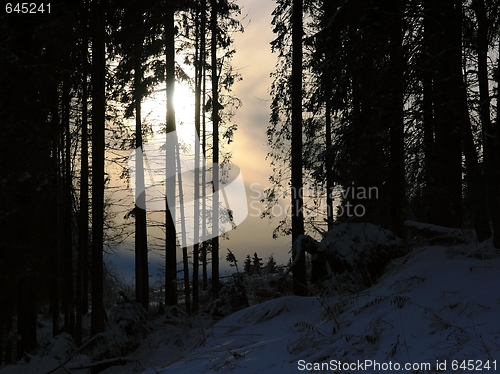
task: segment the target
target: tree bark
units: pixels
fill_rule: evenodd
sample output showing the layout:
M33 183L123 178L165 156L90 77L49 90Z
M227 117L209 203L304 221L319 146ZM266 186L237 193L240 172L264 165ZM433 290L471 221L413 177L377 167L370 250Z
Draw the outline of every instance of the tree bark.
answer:
M175 198L176 194L175 189L176 179L175 166L175 145L171 140L175 133L176 129L174 100L175 78L175 40L174 17L174 10L172 6L168 4L165 27L166 52L167 106L167 116L166 120L167 130L166 169L167 173L166 188L166 260L165 267L166 271L165 286L165 304L169 306L177 305L177 262L176 258L177 246L175 220Z
M496 158L497 165L500 165L500 110L500 56L497 60L496 78L497 88L497 94L496 98L497 100L496 105L497 103L496 121L493 127L493 132L497 140L494 143L495 147L493 156ZM494 227L494 245L496 248L500 248L500 228L497 223ZM500 178L500 172L497 167L497 174L499 180ZM500 39L498 45L498 51L500 51ZM500 194L497 194L497 199L500 199ZM497 211L496 214L500 215L500 212Z
M7 338L7 341L5 345L5 364L8 365L12 364L13 356L13 343L11 338ZM5 329L6 333L10 333L13 329L13 317L10 312L5 320L5 325L6 325Z
M198 5L196 12L195 51L195 151L194 202L194 235L193 258L193 277L192 288L193 298L192 313L197 313L199 309L199 285L198 281L199 275L200 226L201 222L200 217L200 136L201 108L201 95L202 73L202 69L204 69L204 62L202 59L203 53L201 50L201 22L200 17L205 17L205 14ZM201 164L204 165L203 161Z
M75 342L80 347L82 340L82 316L87 313L88 301L88 273L87 269L88 257L88 224L89 213L88 206L89 202L88 195L88 181L89 175L88 170L89 166L88 161L88 90L87 80L88 68L88 35L87 28L88 16L87 14L88 4L87 0L84 0L82 8L82 98L81 152L80 193L80 197L78 239L78 253L77 268L76 291L75 295L76 301L76 319Z
M308 294L306 273L305 252L297 248L299 236L304 234L303 200L302 165L302 51L303 17L302 0L293 0L292 11L292 86L291 91L292 113L291 165L291 200L292 206L291 210L292 220L292 250L293 260L295 264L293 270L293 288L294 294L304 296Z
M59 97L58 84L54 82L54 86L51 89L52 96L51 101L52 109L51 107L52 125L55 132L54 137L54 143L52 151L54 155L51 165L53 176L53 185L56 187L51 196L51 202L55 209L51 216L51 222L53 229L52 233L53 241L53 246L50 252L50 264L51 268L50 279L50 306L52 317L52 333L55 337L60 331L59 321L60 311L60 299L61 289L60 285L61 271L61 239L61 214L59 186L60 186L60 171L59 167L60 159L60 139L58 130L59 128Z
M5 336L4 326L5 316L4 308L1 304L0 307L0 367L4 366L3 365L3 358L4 352L5 340L4 336ZM2 283L0 279L0 290L4 291L3 290L3 281Z
M206 177L207 175L206 170L203 170L201 187L202 189L202 212L201 216L202 222L202 236L203 240L201 253L202 257L202 288L205 292L208 289L207 251L208 243L206 239L207 235L207 213L206 184L207 186ZM202 2L201 34L200 49L203 64L205 64L207 58L206 43L206 24L207 20L206 11L206 0L201 0ZM204 159L207 160L206 144L207 146L206 125L206 110L202 109L202 151ZM202 74L202 102L204 106L206 102L206 82L207 70L203 65Z
M500 178L498 158L498 132L495 131L490 116L490 100L488 72L488 35L489 31L488 20L484 0L476 0L474 3L474 9L476 14L478 26L477 37L478 73L480 100L480 116L482 127L483 138L484 160L486 183L486 192L494 234L494 244L496 248L500 248ZM483 236L480 240L486 240Z
M191 315L191 299L189 273L189 265L187 247L185 220L184 201L183 188L182 173L180 157L180 151L179 146L177 141L176 144L176 158L178 178L179 192L180 220L181 218L181 241L183 264L184 288L185 301L186 313Z
M467 171L467 182L474 206L474 212L475 228L478 241L482 242L491 236L487 211L486 206L485 192L483 187L484 183L484 179L480 172L478 158L472 132L472 125L470 121L467 102L467 94L465 86L460 90L461 96L460 100L461 106L461 112L462 120L460 121L462 140L462 146L465 157L465 163Z
M104 331L105 325L105 314L103 296L103 238L104 216L105 152L105 82L106 69L105 40L106 35L105 26L105 9L103 0L92 0L92 66L91 70L92 84L92 260L92 303L91 332L92 336Z
M143 43L143 15L140 10L136 10L137 12L135 22L136 36L134 46L134 93L135 105L136 157L135 162L136 176L135 233L135 265L136 287L136 299L147 311L149 308L149 281L148 258L147 233L146 208L146 195L144 177L143 146L142 131L141 104L143 95L142 90L143 72L142 65ZM137 191L142 191L138 196Z
M34 270L30 270L24 270L18 279L18 296L17 319L17 332L19 337L17 344L17 358L18 360L22 358L25 352L28 353L32 352L37 346L36 324L37 320L36 299L36 294L33 276L27 273Z
M325 142L327 152L325 165L326 167L326 188L327 194L326 198L327 208L327 226L328 230L332 229L334 224L333 189L332 162L332 155L330 154L332 145L332 141L331 137L332 133L331 118L332 115L331 110L331 104L329 95L331 94L331 90L327 90L326 93L325 103L326 127L326 135Z
M390 43L390 60L391 74L393 81L392 90L389 94L389 104L387 109L390 114L389 124L390 146L390 162L389 166L390 178L390 214L391 228L398 237L403 237L402 215L405 187L404 163L404 59L402 54L403 34L403 24L402 19L403 11L403 3L399 0L392 0L389 7L394 14L393 19L390 23L389 37Z
M212 295L214 299L219 297L219 283L219 98L218 91L217 52L217 19L218 7L217 0L211 0L211 47L212 91L212 107L213 139L213 182L212 231Z
M429 23L434 23L430 37L430 49L431 57L434 61L432 72L432 85L435 166L433 180L433 199L431 219L431 223L443 226L459 228L462 226L462 172L461 168L462 158L459 123L460 119L457 97L459 93L461 84L461 33L457 34L461 18L461 7L457 7L454 0L448 0L440 2L428 1L425 15L430 18Z
M423 49L422 53L423 57L422 81L423 91L422 104L423 120L423 127L424 173L425 186L423 192L425 204L425 219L429 222L433 222L435 213L438 207L436 202L434 193L435 161L433 100L432 98L433 94L432 73L434 66L432 36L435 32L435 26L430 13L430 3L434 0L424 0L424 12Z
M72 228L73 215L72 202L72 186L71 163L71 143L70 120L70 89L69 74L63 73L62 77L63 81L62 103L63 109L63 114L62 121L64 129L64 145L65 149L64 162L64 176L63 185L64 196L63 200L64 218L63 270L64 278L63 282L64 286L64 312L65 326L66 330L69 334L74 335L74 327L75 323L74 312L73 264L73 251Z

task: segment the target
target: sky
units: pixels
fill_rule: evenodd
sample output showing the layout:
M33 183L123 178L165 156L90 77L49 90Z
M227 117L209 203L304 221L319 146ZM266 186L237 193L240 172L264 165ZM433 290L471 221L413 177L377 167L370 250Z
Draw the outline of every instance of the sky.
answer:
M232 152L232 163L239 167L246 191L248 216L235 230L228 232L228 239L220 239L220 267L222 277L234 271L225 260L228 248L234 253L242 270L245 257L257 253L265 262L271 254L279 264L287 264L290 256L290 237L273 238L272 233L283 215L271 219L261 219L259 215L263 207L259 200L264 196L263 190L270 186L269 179L271 173L270 160L265 160L269 149L267 144L266 131L270 116L270 100L269 89L272 82L270 74L274 69L277 56L271 53L270 42L273 38L271 23L275 2L271 0L238 0L241 10L241 18L245 31L233 35L236 52L231 63L242 76L242 81L234 83L233 94L242 101L242 106L238 109L232 122L238 125L233 142L225 147ZM133 236L129 242L121 246L116 255L108 255L108 260L127 282L133 278L134 270ZM164 92L158 92L159 99L145 101L146 119L154 121L156 116L161 121L164 117ZM185 92L186 88L177 86L176 110L178 117L178 128L182 128L182 112L190 111L190 107L181 109L177 103ZM158 270L157 262L163 262L162 253L151 251L150 256L150 273L154 278ZM284 210L277 206L274 213L279 214Z
M265 160L268 150L266 132L270 116L270 98L269 91L272 81L270 74L275 69L276 55L271 53L270 43L273 38L271 26L272 12L275 6L275 2L271 0L238 0L242 11L242 16L248 15L244 21L245 31L234 36L236 53L232 63L242 74L243 80L235 84L234 89L235 95L240 98L243 104L236 114L235 121L238 125L238 130L235 134L233 162L240 167L247 189L247 196L249 200L249 217L234 231L229 233L231 250L241 257L257 252L259 256L266 259L271 253L279 263L288 263L290 238L284 238L272 239L272 231L277 226L280 216L271 221L257 217L258 211L262 206L258 201L263 195L262 191L269 186L269 178L272 173L269 160ZM276 213L281 212L277 208Z

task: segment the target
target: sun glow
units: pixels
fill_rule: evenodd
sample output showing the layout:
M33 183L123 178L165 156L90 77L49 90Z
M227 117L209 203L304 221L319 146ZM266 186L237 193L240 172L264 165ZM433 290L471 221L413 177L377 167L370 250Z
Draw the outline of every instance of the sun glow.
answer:
M174 97L174 101L176 121L176 129L179 139L183 142L192 142L194 138L194 94L192 90L187 84L176 82ZM152 126L153 132L153 139L158 140L165 138L166 106L166 91L163 86L155 91L152 95L144 99L142 106L142 117L144 121Z

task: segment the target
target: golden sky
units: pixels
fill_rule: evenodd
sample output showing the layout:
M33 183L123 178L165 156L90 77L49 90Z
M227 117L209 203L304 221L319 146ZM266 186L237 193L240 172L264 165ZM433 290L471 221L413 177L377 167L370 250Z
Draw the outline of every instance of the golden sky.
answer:
M273 38L271 23L271 15L276 3L272 0L237 0L242 10L243 24L245 28L245 33L234 35L236 52L232 65L239 70L243 80L234 85L233 91L243 104L237 111L234 122L239 126L232 144L233 154L233 163L240 167L247 189L247 198L252 205L249 209L249 216L237 229L229 233L230 241L220 241L220 252L225 258L226 248L230 248L239 260L243 261L246 254L258 253L259 257L266 259L272 252L278 263L287 263L289 258L290 238L280 238L276 240L272 238L272 230L278 225L279 217L271 222L254 217L260 204L256 204L257 189L263 189L269 186L269 177L272 171L266 158L269 149L267 145L266 131L270 116L270 100L269 89L272 82L270 74L275 69L276 55L271 53L270 42ZM253 183L253 191L249 188Z
M275 5L274 0L237 0L242 10L241 18L246 31L234 35L234 44L236 51L232 62L233 66L244 79L233 86L233 94L242 101L242 105L231 122L238 125L232 144L223 146L232 152L232 163L239 167L246 187L249 215L236 229L228 232L229 240L220 239L220 267L222 276L227 275L230 267L225 259L228 247L236 256L242 271L244 260L247 254L253 255L255 251L265 262L272 253L278 264L288 264L291 237L272 239L272 233L282 216L269 221L258 217L263 205L259 201L263 194L263 190L270 186L269 179L272 171L266 158L268 151L266 132L270 116L270 100L269 89L272 82L270 74L275 68L276 56L270 51L270 41L274 38L270 22ZM184 108L179 106L181 98L191 101L192 95L187 87L178 84L176 88L176 112L178 132L181 136L183 130L191 132L192 104L186 104ZM151 123L164 124L165 92L160 86L156 95L143 102L143 119ZM133 236L130 243L125 243L117 256L109 258L127 280L133 277ZM160 251L150 251L150 273L153 277L158 271L158 263L163 261ZM150 250L155 248L153 235L161 236L160 229L148 228ZM131 190L129 203L133 205ZM183 259L179 250L178 260ZM283 209L276 209L278 215ZM165 136L158 134L161 139Z

